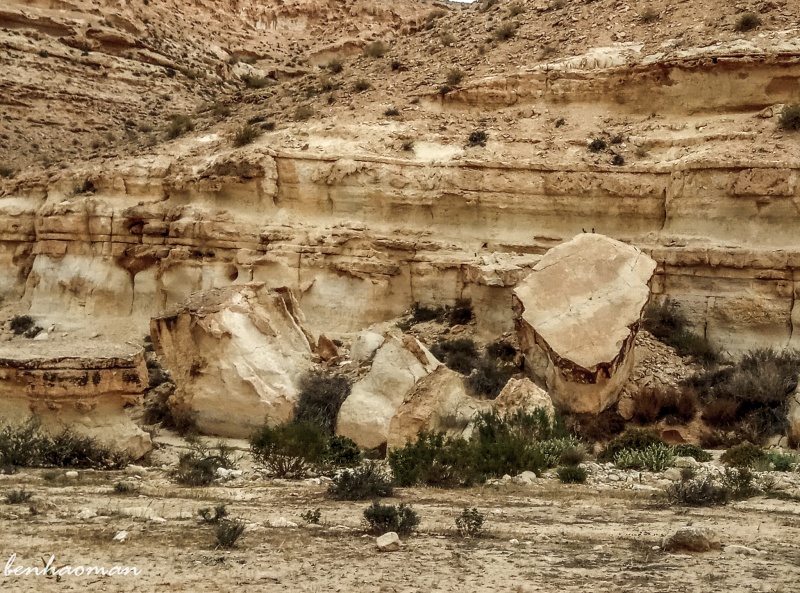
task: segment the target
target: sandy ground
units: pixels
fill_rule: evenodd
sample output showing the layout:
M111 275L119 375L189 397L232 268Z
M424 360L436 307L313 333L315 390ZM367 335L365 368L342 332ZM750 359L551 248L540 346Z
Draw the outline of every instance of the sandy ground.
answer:
M326 498L324 484L263 479L249 471L234 483L206 488L181 487L169 478L166 468L178 452L168 444L159 453L161 466L143 472L139 494L117 494L112 486L122 479L132 479L124 472L80 471L78 479L45 479L46 470L28 470L0 479L0 497L21 486L35 493L29 504L0 504L0 566L16 553L13 566L42 566L42 558L55 554L55 566L134 566L142 572L137 576L17 576L0 574L2 591L357 591L361 592L496 591L791 591L800 577L800 504L760 497L711 510L664 506L655 492L626 485L563 485L553 479L540 479L528 486L511 483L456 490L422 488L398 489L389 503L410 503L422 519L418 533L405 539L399 552L383 553L376 549L374 537L365 535L360 521L367 502L337 502ZM711 528L719 534L723 550L699 554L665 553L659 547L663 537L675 529L688 524ZM212 527L198 523L197 510L225 502L231 515L245 520L248 527L235 550L216 549ZM487 518L488 535L479 539L461 539L455 528L455 517L466 507L477 507ZM300 517L306 510L321 509L321 526L308 526ZM269 527L279 517L298 523L298 527ZM121 530L129 533L124 543L112 540Z

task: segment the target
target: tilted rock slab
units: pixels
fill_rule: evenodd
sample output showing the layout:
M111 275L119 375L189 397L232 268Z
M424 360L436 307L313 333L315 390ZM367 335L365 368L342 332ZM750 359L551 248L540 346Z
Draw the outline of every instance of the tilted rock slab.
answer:
M651 280L656 267L655 261L634 247L598 234L584 233L548 251L534 267L532 272L514 291L515 325L520 346L524 353L526 370L533 378L544 383L556 406L564 411L598 414L617 402L622 387L633 367L633 344L643 310L649 300Z
M313 340L305 328L303 316L291 292L284 288L271 290L258 282L195 293L187 300L151 321L151 333L155 350L162 357L176 384L176 392L170 399L171 409L192 415L202 433L241 438L247 437L266 420L276 425L292 419L298 398L297 379L312 367Z
M100 443L116 451L124 451L134 460L142 457L152 449L151 436L138 427L128 412L142 402L143 392L148 388L148 373L142 348L130 345L97 341L75 342L57 342L30 340L22 342L16 340L0 344L0 419L1 423L20 424L35 416L45 430L56 433L68 427L77 434L93 437Z
M469 438L473 432L475 416L480 413L494 411L503 416L522 410L530 412L538 408L543 409L552 420L554 416L554 406L548 394L527 378L510 379L496 399L492 401L478 398L469 394L463 381L466 377L442 365L420 381L407 394L390 423L389 434L387 445L389 449L401 448L410 443L416 442L420 431L441 431L453 437Z
M384 343L376 350L369 372L353 386L350 396L343 403L337 419L336 430L337 434L350 438L363 448L372 449L386 445L390 430L390 422L410 390L440 364L421 343L412 336L403 334L398 330L386 332Z
M466 436L475 415L481 411L491 411L492 402L477 399L468 394L464 382L465 376L442 365L417 383L406 395L404 400L391 420L387 445L389 449L401 448L410 443L416 442L419 431L442 431L451 436Z

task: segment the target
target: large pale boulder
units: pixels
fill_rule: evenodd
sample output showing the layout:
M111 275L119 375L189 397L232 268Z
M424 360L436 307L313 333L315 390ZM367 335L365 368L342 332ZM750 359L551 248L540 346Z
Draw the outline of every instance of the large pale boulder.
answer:
M650 283L657 263L637 248L601 235L590 233L578 235L571 240L548 251L528 276L514 291L515 325L520 346L525 355L525 367L530 376L545 384L556 406L565 411L581 413L599 413L618 401L620 392L633 367L633 344L642 312L649 299Z
M464 376L442 365L418 382L406 395L402 403L390 422L387 445L389 449L401 448L410 442L415 442L420 431L442 431L454 436L465 436L476 413L491 410L492 402L475 398L467 393L464 383Z
M407 393L423 378L433 371L440 364L421 343L411 336L402 334L399 330L390 330L384 337L383 343L375 352L370 370L361 380L354 384L351 393L342 406L337 419L337 434L350 438L363 448L372 449L386 444L389 435L390 421L404 400Z
M298 396L296 380L312 366L311 359L313 341L304 326L304 319L291 292L286 288L268 289L262 284L255 283L228 287L195 293L187 300L151 321L151 334L156 352L162 357L176 384L176 392L170 399L170 406L192 416L202 433L241 438L249 436L265 419L276 424L292 419Z

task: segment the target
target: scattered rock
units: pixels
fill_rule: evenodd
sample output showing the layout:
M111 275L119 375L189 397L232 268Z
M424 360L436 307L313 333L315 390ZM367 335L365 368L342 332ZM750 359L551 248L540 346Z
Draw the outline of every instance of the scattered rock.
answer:
M72 470L65 472L65 477L70 480L77 480L79 476L79 472Z
M675 458L674 463L675 467L680 468L695 468L699 466L699 462L692 457L684 456L680 456Z
M548 251L534 267L530 275L514 289L515 325L520 346L525 356L525 367L530 376L544 383L557 408L576 413L600 413L618 401L621 390L633 367L632 349L641 314L649 299L651 279L657 263L637 248L598 234L584 233Z
M713 549L720 549L721 545L718 535L712 529L701 527L685 526L677 529L677 530L663 539L662 548L667 551L680 551L703 552L709 551Z
M400 550L401 544L399 536L396 532L389 532L380 536L375 540L379 551L384 552L391 552Z
M678 482L682 480L681 473L679 469L672 467L674 468L669 468L663 472L664 478L673 482Z
M123 542L126 541L126 540L128 536L128 532L123 530L116 533L114 537L113 536L113 541Z
M271 519L267 522L269 526L275 528L294 528L298 527L298 524L288 520L282 516L277 518Z

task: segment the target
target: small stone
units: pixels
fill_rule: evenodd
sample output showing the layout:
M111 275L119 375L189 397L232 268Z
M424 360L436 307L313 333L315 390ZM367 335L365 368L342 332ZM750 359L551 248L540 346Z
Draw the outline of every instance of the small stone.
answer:
M67 479L74 480L78 479L79 475L78 471L70 470L72 471L68 471L64 474Z
M138 465L128 465L124 471L127 475L140 476L146 473L146 468Z
M81 520L87 520L96 517L97 513L93 510L88 508L83 508L77 513L76 517Z
M724 552L729 553L744 555L760 555L764 553L756 549L747 547L742 545L726 545Z
M682 478L680 470L676 468L669 468L663 472L664 478L673 482L681 482Z
M297 523L290 521L283 517L277 517L279 518L269 520L268 523L269 526L275 528L295 528L298 526Z
M117 532L113 539L113 541L123 542L127 539L128 533L129 532L122 530L124 531Z
M401 544L398 534L395 532L389 532L376 539L376 544L380 552L386 552L399 551Z
M520 543L518 539L512 538L514 539L510 539L509 542L512 545L519 545L519 543Z

